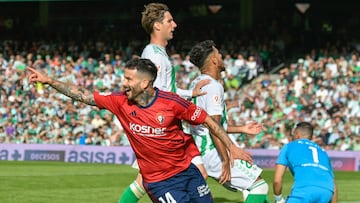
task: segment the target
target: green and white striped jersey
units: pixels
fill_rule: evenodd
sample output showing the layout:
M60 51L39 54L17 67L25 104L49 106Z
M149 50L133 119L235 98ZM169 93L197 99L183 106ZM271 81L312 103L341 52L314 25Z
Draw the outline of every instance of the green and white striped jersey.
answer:
M211 116L216 115L221 115L221 123L225 130L227 128L227 123L226 108L224 98L224 90L222 85L218 81L206 74L203 74L199 76L191 83L190 88L193 88L199 81L210 78L211 82L203 87L202 86L202 91L207 92L207 94L193 98L193 103L202 108ZM191 125L190 131L193 136L201 154L202 155L206 154L206 152L215 148L215 146L213 142L208 129L203 125Z
M148 44L144 49L142 53L141 58L143 58L150 59L158 68L158 70L157 77L154 83L154 87L156 87L160 89L161 90L166 91L173 92L185 98L191 98L192 94L192 90L186 90L180 89L176 87L176 75L175 68L172 66L171 61L166 51L165 47L163 47L153 44Z

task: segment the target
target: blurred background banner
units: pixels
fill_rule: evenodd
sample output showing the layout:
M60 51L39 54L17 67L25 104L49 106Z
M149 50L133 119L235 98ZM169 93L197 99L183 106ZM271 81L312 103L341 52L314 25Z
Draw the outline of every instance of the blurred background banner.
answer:
M129 165L133 163L135 156L130 146L112 147L69 145L25 144L0 144L0 160L23 161L49 161L72 162L94 163L115 164L125 164ZM335 151L327 151L331 159L334 170L345 171L360 171L360 152L347 151L343 152ZM279 150L250 149L249 152L251 152L255 163L262 168L275 168L275 165Z
M76 145L53 145L25 144L0 144L0 160L25 161L53 161L68 162L91 163L118 164L126 164L130 165L134 162L135 156L130 146L116 147L86 146Z

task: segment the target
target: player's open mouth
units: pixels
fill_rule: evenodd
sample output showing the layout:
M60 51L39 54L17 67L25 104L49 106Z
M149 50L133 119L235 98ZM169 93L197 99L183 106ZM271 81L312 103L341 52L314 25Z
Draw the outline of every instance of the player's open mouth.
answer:
M130 94L130 88L125 88L124 91L127 96Z

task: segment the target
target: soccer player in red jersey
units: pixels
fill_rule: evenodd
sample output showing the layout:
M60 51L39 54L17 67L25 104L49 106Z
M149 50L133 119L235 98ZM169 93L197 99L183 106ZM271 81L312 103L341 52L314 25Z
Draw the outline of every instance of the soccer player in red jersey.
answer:
M145 5L142 13L141 24L146 33L149 34L150 40L149 42L143 50L141 57L149 59L157 66L157 77L154 82L153 85L159 89L165 91L174 92L184 98L189 98L199 96L207 93L200 90L202 87L210 82L206 80L201 81L193 88L189 90L182 89L177 87L176 68L174 67L166 49L169 40L173 39L175 30L177 25L167 5L160 3L150 3ZM119 199L118 203L137 203L146 193L142 183L142 178L139 172L136 179L124 190ZM206 180L207 174L201 157L191 135L188 135L188 147L187 152L189 152L189 156L193 157L192 161L199 169ZM132 167L138 169L137 162L135 161Z
M26 68L30 72L29 83L39 82L48 84L59 92L77 101L108 110L115 114L121 123L128 137L137 159L145 188L153 202L213 202L209 188L197 167L191 163L191 158L186 151L185 134L182 130L181 121L184 120L193 124L203 124L209 127L210 131L223 142L230 155L231 163L237 158L252 162L251 154L235 146L222 127L203 110L190 102L170 92L164 92L152 86L157 74L157 67L149 59L133 59L126 64L124 73L123 92L116 93L112 92L92 92L87 89L56 80L30 67Z

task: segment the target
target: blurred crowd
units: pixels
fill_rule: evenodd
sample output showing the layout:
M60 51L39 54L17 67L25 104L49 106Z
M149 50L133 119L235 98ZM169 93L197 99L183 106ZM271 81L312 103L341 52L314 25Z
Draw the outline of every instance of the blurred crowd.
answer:
M251 46L239 48L220 46L226 68L222 76L225 91L229 123L242 124L254 120L264 124L264 131L256 136L238 134L234 135L236 139L243 147L252 148L278 149L291 140L291 130L298 121L311 121L315 127L314 139L327 149L342 150L360 150L360 63L359 52L348 52L340 53L329 50L315 50L280 70L278 74L266 74L275 45L264 44L255 48ZM74 101L43 84L28 84L26 66L31 66L48 74L54 78L96 91L120 91L123 78L123 67L127 60L139 55L131 45L108 44L101 41L91 41L79 44L71 41L67 44L41 41L29 42L5 41L1 44L0 67L0 143L63 144L117 146L129 144L117 119L110 112ZM190 62L185 50L176 51L170 48L171 59L177 71L178 87L186 88L199 73L198 69Z
M283 145L291 141L292 130L295 124L302 121L311 122L315 126L313 140L328 150L360 150L360 101L359 97L360 89L360 62L358 52L353 52L342 55L337 55L334 53L322 52L316 53L315 51L301 58L280 70L279 74L271 75L263 75L244 87L237 89L226 87L226 82L229 78L224 79L227 92L228 115L230 123L241 124L254 120L264 124L264 131L256 136L235 135L240 144L245 147L254 148L279 149Z

